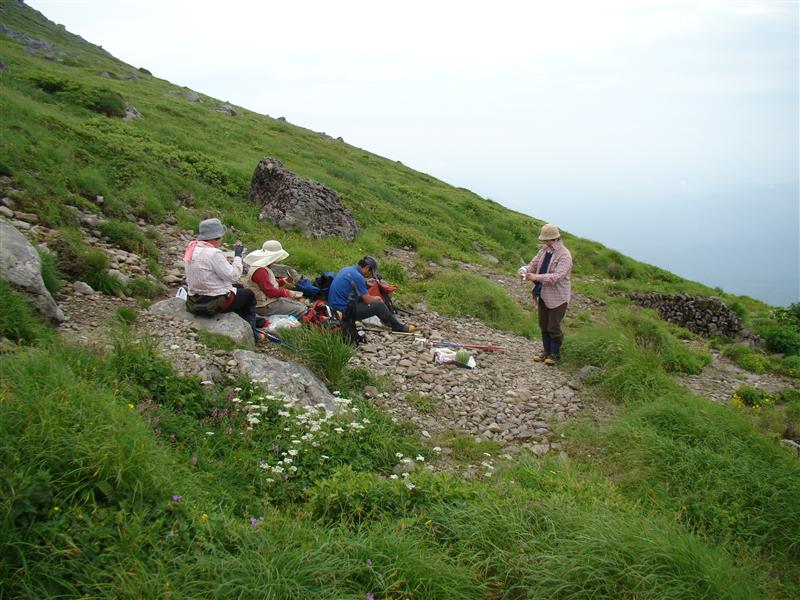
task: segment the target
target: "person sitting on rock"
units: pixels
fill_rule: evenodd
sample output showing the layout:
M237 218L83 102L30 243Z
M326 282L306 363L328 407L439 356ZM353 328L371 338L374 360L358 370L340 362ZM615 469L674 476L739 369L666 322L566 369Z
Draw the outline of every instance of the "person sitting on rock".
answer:
M256 301L255 308L257 314L266 317L274 315L288 315L299 316L306 311L306 305L299 301L303 296L302 292L289 290L281 286L292 282L288 279L277 278L272 269L273 265L289 256L288 252L283 249L281 243L275 240L269 240L264 242L261 249L252 251L244 257L244 262L252 268L245 280L246 287L254 293Z
M412 332L416 329L414 325L405 325L400 322L385 304L380 297L369 295L367 284L374 284L374 279L379 277L377 261L371 256L366 256L355 265L342 268L335 276L328 293L328 304L334 309L355 320L362 320L376 315L382 322L396 332Z
M233 312L243 318L252 328L257 340L264 336L256 327L255 296L252 291L235 283L240 277L243 271L242 258L243 246L238 240L235 245L232 264L228 262L220 248L223 236L227 228L216 218L201 221L197 238L187 246L184 256L184 260L188 293L186 307L191 313L201 316L212 316L219 313Z

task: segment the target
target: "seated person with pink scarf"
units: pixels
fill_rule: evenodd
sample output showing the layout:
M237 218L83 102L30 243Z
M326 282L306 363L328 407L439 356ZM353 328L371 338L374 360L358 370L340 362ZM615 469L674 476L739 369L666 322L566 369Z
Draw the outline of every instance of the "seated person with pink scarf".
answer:
M261 249L253 251L244 257L244 262L251 267L245 282L246 287L255 294L255 311L259 316L288 315L299 316L307 310L305 304L296 301L303 297L302 292L289 290L281 287L290 281L277 278L272 270L272 265L290 256L275 239L264 242Z
M204 220L200 223L197 240L191 242L186 249L184 259L188 294L186 306L191 313L201 316L212 316L219 313L234 312L250 324L257 339L262 337L256 326L255 297L252 291L234 283L241 276L243 269L241 256L243 251L241 242L236 242L232 264L228 262L220 248L223 236L227 228L216 218Z

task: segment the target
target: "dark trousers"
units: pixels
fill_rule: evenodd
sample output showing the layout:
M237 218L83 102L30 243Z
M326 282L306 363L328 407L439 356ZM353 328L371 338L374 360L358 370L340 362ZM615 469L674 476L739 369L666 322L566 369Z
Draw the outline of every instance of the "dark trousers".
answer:
M352 315L355 320L362 320L373 316L377 316L381 322L390 327L394 331L404 331L404 326L389 309L383 301L378 301L368 304L361 300L357 300L354 305Z
M544 350L544 354L555 358L559 357L561 347L563 340L563 333L561 327L561 322L566 312L567 307L567 303L563 303L557 307L551 309L546 306L540 297L538 300L538 315Z
M236 285L236 293L229 305L227 305L221 312L234 312L250 324L255 332L256 327L256 314L255 310L256 300L254 293L249 289Z

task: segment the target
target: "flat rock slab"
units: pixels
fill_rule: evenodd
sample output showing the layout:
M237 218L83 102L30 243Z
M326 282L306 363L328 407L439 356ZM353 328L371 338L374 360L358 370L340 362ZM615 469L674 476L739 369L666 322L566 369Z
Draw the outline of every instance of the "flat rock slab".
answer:
M235 313L222 313L210 318L197 316L187 311L185 300L175 297L155 303L149 308L149 312L155 315L180 320L190 321L202 329L211 333L223 335L230 338L239 345L253 347L255 342L252 329L249 324Z
M334 413L340 412L334 397L322 382L305 366L294 363L282 361L267 355L245 350L238 350L233 352L233 357L237 361L239 370L250 377L254 381L261 383L272 393L282 395L288 399L293 397L300 404L311 407L323 404L327 412Z

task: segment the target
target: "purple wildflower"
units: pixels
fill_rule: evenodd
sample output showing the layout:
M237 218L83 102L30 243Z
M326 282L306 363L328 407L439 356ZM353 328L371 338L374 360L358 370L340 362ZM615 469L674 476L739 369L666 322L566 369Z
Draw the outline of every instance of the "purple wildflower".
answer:
M367 559L366 563L368 566L372 566L373 565L373 561L371 559Z
M252 517L251 516L250 521L251 526L255 526L254 527L258 525L258 521L255 517Z
M171 498L173 502L178 502L182 500L182 496L177 494L173 494Z
M375 597L373 593L371 592L366 594L366 600L375 600Z

